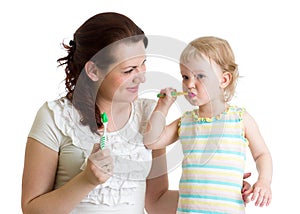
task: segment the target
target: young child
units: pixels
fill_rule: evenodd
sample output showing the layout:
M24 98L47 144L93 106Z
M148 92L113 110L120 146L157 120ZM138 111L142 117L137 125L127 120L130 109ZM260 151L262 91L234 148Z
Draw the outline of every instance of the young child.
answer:
M244 213L244 206L242 189L243 177L247 147L249 146L259 174L257 181L253 186L252 201L256 200L255 205L259 206L270 205L271 199L272 161L270 153L255 121L245 109L228 104L234 94L236 84L239 74L232 50L227 41L214 37L201 37L191 42L183 51L180 58L180 68L182 76L182 86L185 97L190 103L198 108L184 113L181 118L177 119L169 125L165 127L165 118L170 107L176 98L176 90L169 88L162 90L161 94L165 95L160 98L148 124L147 133L144 137L144 145L151 149L163 148L179 139L182 145L184 156L182 164L182 175L179 186L179 200L177 213Z

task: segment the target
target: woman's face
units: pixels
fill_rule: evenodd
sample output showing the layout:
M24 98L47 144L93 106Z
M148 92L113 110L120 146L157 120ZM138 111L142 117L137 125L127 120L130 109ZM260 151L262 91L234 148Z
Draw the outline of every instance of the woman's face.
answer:
M108 101L119 102L131 102L137 98L140 84L145 82L145 74L146 68L145 64L146 58L145 47L143 41L135 43L124 43L118 44L115 50L114 55L116 62L109 66L109 71L105 77L100 87L98 94L101 98Z

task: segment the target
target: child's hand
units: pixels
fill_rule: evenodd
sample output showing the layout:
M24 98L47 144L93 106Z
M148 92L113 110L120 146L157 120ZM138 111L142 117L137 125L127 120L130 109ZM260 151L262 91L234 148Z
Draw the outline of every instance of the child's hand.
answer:
M256 200L255 205L256 206L258 206L263 207L264 205L268 206L270 203L272 198L271 187L270 189L270 184L266 183L263 182L258 180L253 186L253 194L251 198L252 201Z
M170 88L165 88L160 91L160 94L165 94L165 96L160 98L158 101L158 106L160 110L160 111L165 112L163 111L168 111L171 106L175 101L177 97L176 96L172 96L171 92L176 92L176 89Z

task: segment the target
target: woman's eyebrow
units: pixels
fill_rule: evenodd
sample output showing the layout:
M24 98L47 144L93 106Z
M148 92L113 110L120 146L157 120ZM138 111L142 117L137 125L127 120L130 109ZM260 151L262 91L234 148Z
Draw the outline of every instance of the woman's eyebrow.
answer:
M121 67L122 70L133 69L137 68L139 66L124 66L126 67Z
M139 66L140 65L126 65L123 67L121 66L122 69L133 68L135 68ZM147 60L145 59L147 58L143 59L141 64L145 62Z

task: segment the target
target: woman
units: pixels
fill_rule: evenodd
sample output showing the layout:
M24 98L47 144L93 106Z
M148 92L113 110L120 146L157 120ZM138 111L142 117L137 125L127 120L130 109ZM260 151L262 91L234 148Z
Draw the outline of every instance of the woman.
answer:
M22 207L23 213L117 213L144 213L144 205L149 213L176 213L178 191L168 191L168 178L161 172L166 172L165 158L157 158L166 152L162 150L152 152L144 147L142 136L147 121L155 105L154 101L146 99L137 99L139 85L145 81L145 68L147 40L142 30L126 16L115 13L101 13L90 18L75 32L74 37L68 45L64 45L68 52L68 56L58 59L59 65L65 65L67 95L57 100L45 103L38 112L29 134L26 149L22 190ZM100 149L99 143L103 129L103 125L100 115L105 112L108 119L106 145ZM150 175L152 179L145 180L151 169ZM151 158L155 160L151 167Z

